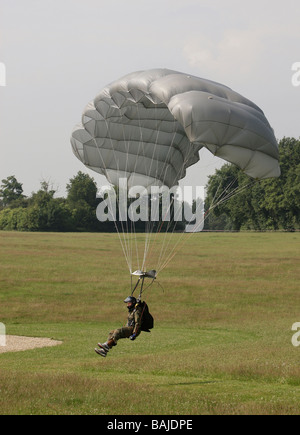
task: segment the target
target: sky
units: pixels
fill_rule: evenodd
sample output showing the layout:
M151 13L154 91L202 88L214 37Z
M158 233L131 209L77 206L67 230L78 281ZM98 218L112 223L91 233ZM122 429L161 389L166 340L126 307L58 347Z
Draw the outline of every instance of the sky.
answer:
M236 0L54 0L0 0L0 64L6 68L6 86L0 86L0 181L13 174L22 184L26 196L38 190L42 181L48 181L57 192L57 196L65 196L67 183L79 171L86 172L94 178L98 185L105 184L104 178L89 170L73 155L70 144L70 135L75 125L80 122L83 109L107 84L133 71L156 68L168 68L223 83L256 103L264 112L279 139L290 136L300 138L300 89L291 67L300 60L300 0L254 0L247 2ZM207 177L224 163L207 152L201 152L201 162L188 170L185 184L202 185L207 182Z

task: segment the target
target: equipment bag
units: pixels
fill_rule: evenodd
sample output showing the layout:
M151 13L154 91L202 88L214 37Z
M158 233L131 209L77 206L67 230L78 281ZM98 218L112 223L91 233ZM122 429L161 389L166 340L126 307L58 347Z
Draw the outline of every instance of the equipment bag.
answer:
M142 316L141 327L141 331L148 332L150 332L150 329L153 329L154 325L154 320L152 315L150 314L148 306L146 302L140 302L140 306L142 307Z

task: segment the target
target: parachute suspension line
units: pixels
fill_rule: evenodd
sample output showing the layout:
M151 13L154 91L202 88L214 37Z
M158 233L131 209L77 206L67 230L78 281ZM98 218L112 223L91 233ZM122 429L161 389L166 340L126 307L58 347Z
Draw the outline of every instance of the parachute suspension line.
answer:
M122 242L122 241L118 227L116 221L116 216L113 216L113 211L111 201L110 202L110 212L114 218L114 223L120 242L123 253L130 272L131 274L132 270L132 267L129 260L126 250ZM94 143L98 153L102 161L102 163L105 169L106 172L107 170L107 166L106 168L105 162L102 156L98 146L97 142L95 138L93 138L93 141Z
M173 119L173 120L168 122L172 122L173 130L172 137L161 170L157 166L157 171L156 175L157 179L162 179L162 186L165 186L165 181L167 174L166 168L169 163L169 158L171 155L176 137L178 134L178 125L177 121ZM150 221L149 243L147 247L146 258L148 258L153 250L154 245L152 240L155 226L156 226L155 239L156 240L157 235L161 230L166 217L168 213L169 209L172 205L171 203L167 211L164 218L163 217L159 218L157 225L155 221ZM162 121L156 122L158 132L157 137L158 138L160 132L159 128L158 128ZM158 193L158 213L160 217L159 195ZM157 115L157 105L155 105L155 112ZM177 175L176 173L174 177L174 182L176 181ZM157 144L157 139L154 147L156 148ZM150 248L150 241L151 243L151 251ZM154 152L153 155L154 158Z
M133 238L134 242L137 262L140 269L139 252L136 233L135 222L131 219L131 237L129 237L128 219L126 219L127 240L126 242L125 230L122 220L121 224L123 239L123 243L116 221L115 224L121 244L130 272L132 272L133 248ZM142 267L142 271L145 268L150 248L152 251L153 245L151 245L155 222L149 221L149 218L145 226L145 234L144 253ZM143 132L141 124L140 107L139 103L136 104L137 116L140 135L139 145L137 155L143 154L144 158L144 161L146 161L144 149L144 143ZM154 148L153 149L151 163L148 171L145 169L146 174L150 175L154 160L155 152L157 148L160 131L159 126L160 122L157 117L158 106L154 104L155 112L155 117L157 130L156 135ZM164 181L167 174L165 170L177 133L178 124L176 120L173 121L174 127L173 137L167 153L165 159L161 173L164 174ZM128 167L128 161L130 148L129 144L126 140L124 125L122 124L123 137L126 149L126 170ZM157 226L156 236L160 233L170 208L174 202L174 196L164 218L162 216L161 224ZM109 132L109 136L117 168L119 171L119 163L115 151L114 144ZM165 245L167 236L165 233L163 243L160 255L160 260L165 251ZM180 178L184 168L185 164L188 160L192 151L192 147L190 147L189 154L183 163ZM133 172L135 173L138 160L136 158ZM110 132L107 121L105 120L107 131ZM171 224L169 221L166 232L168 232ZM172 233L176 228L176 224L174 224ZM174 176L174 183L176 179L176 175ZM121 116L121 108L119 108ZM119 199L117 195L117 202Z
M131 231L129 235L128 220L128 218L126 218L126 228L127 232L128 248L130 263L131 264L130 273L131 274L133 269L132 268L132 221L131 224ZM130 151L130 148L129 141L126 141L126 136L125 132L124 123L121 123L123 136L126 152L126 159L125 168L127 172L128 167L128 163ZM119 107L120 116L121 114L121 107ZM127 191L126 193L126 199L127 197ZM126 206L127 204L127 199L126 201Z
M151 242L151 235L153 230L153 226L147 221L145 225L145 237L144 254L143 261L141 270L146 270L146 263L149 249Z
M146 258L149 258L150 254L153 252L153 248L155 245L154 243L156 240L157 234L159 234L160 233L164 222L171 206L174 201L174 197L173 196L172 201L167 210L164 218L159 219L157 226L154 242L151 240L153 237L153 235L155 224L154 220L150 225L149 242L147 247ZM162 179L161 174L164 174L163 181L163 186L164 184L167 173L165 169L167 164L168 164L168 159L173 148L173 145L178 132L177 130L178 126L177 122L174 119L173 124L174 127L172 139L162 167L161 173L157 178ZM176 180L177 174L176 176L175 174L174 183ZM151 245L151 249L149 252L150 246L150 242L152 243ZM157 111L157 107L155 105L155 111ZM160 217L160 210L158 210L159 215ZM158 196L158 200L159 202L159 198ZM158 206L159 208L159 204L158 202ZM158 134L157 137L158 139ZM155 146L157 145L156 143Z
M136 238L135 223L131 221L131 237L129 234L128 220L126 217L126 233L124 227L123 220L119 218L122 235L121 236L116 219L114 222L118 235L124 255L126 261L129 269L130 275L133 270L133 263L132 265L133 257L132 253L133 251L133 239L132 235L134 235L136 256L137 262L139 268L139 257L137 243ZM118 171L120 170L119 163L115 150L114 143L111 137L109 125L106 119L104 118L105 123L111 145L113 153L115 163ZM122 125L123 137L126 149L126 161L125 172L127 172L130 147L129 142L126 141L126 137L123 123ZM97 146L97 148L99 153L105 169L107 174L107 168L99 150ZM117 205L119 210L119 195L116 195ZM142 141L140 139L138 153L139 154ZM118 107L119 111L121 117L121 107ZM137 161L136 159L135 168L136 168ZM127 197L127 191L126 194Z
M176 229L177 224L178 220L176 219L180 216L174 216L173 228L170 234L169 231L168 233L171 223L171 219L168 224L166 231L164 235L162 247L161 248L156 270L159 271L163 260L162 260L165 256L168 251L171 241L173 235ZM183 163L180 174L179 179L183 176L183 172L185 168L185 164L187 163L190 158L190 157L193 152L193 148L191 143L190 146L189 151ZM178 214L182 212L182 208L177 210ZM175 199L174 195L171 202L174 203ZM167 238L169 239L167 243L166 244ZM171 203L170 206L171 208Z
M129 234L128 219L128 214L126 220L127 237L129 241L130 250L129 251L130 253L131 265L133 261L133 251L135 251L135 256L137 264L138 269L140 269L140 264L139 251L137 241L136 229L135 222L130 218L130 232ZM138 117L139 122L140 140L139 139L138 154L139 156L141 147L142 147L142 151L145 158L143 150L143 136L141 127L140 122L140 114ZM126 146L127 150L126 151L126 162L125 167L126 173L129 173L129 166L128 166L130 150L130 143L128 140L128 146ZM126 137L125 132L124 125L122 122L122 128L124 141L126 144ZM134 173L136 172L137 160L136 158L134 167L133 172ZM138 115L139 113L139 103L136 104ZM127 187L126 198L128 198L128 185ZM119 108L120 112L120 117L122 117L121 108ZM128 200L127 205L128 207Z
M154 232L155 222L148 218L148 222L146 225L146 241L145 245L144 258L143 267L147 268L146 267L146 261L149 257L149 253L150 245L152 251L153 243L151 246L153 233ZM175 126L170 146L166 155L164 163L159 175L159 168L157 165L156 175L157 179L161 179L161 174L163 173L165 174L162 185L164 185L166 174L165 168L168 162L168 159L177 133L176 124L177 123L173 123ZM156 124L155 122L157 132L156 137L154 148L153 150L151 163L149 171L149 176L150 174L154 159L155 152L158 144L158 140L160 131L159 127L161 126L161 121L158 120L157 114L158 110L157 105L154 105L155 118ZM151 209L150 212L151 214ZM158 212L159 214L159 209Z
M198 228L202 225L206 218L208 212L206 212L203 217L203 219L199 222L197 226L193 232L197 232ZM224 190L225 193L232 185L233 185L236 180L235 178ZM165 247L164 255L161 255L162 258L164 258L164 256L168 251L170 240L169 241L169 242L166 248ZM213 201L214 202L216 196L220 188L221 184L220 182L219 185L215 195ZM197 214L198 209L202 204L203 203L199 203L196 207L195 213L196 212ZM157 270L160 270L161 263L158 263L157 268ZM174 225L173 229L172 234L174 233L175 227ZM192 217L188 223L189 224L191 223ZM218 199L224 194L222 192L220 196ZM176 244L175 247L172 251L176 248ZM171 257L173 258L175 254Z
M145 224L145 235L144 254L142 266L142 271L146 269L146 261L149 248L151 240L151 234L153 230L153 222L151 226L151 219L149 219L149 209L148 212L148 218ZM157 105L154 105L155 118L156 134L155 143L153 149L150 167L149 168L148 176L150 177L152 167L156 150L157 149L159 134L160 132L158 127L159 121L158 123L157 112ZM148 195L147 197L148 205L149 205ZM151 209L150 212L151 214Z
M131 235L129 238L128 219L127 217L126 222L127 234L130 241L129 244L130 248L129 253L131 260L131 265L133 260L133 243L135 247L135 252L138 269L140 269L139 249L138 247L136 229L135 221L131 220L130 227L131 231ZM141 125L140 106L138 102L136 104L138 125L140 136L137 154L138 156L142 154L146 163L146 158L144 150L144 145L143 130ZM129 143L128 143L126 159L126 165L125 167L127 171L128 166L129 148ZM136 168L138 163L138 159L135 160L134 168L126 172L131 172L136 173ZM124 137L124 142L126 142L125 132L124 129L124 125L122 124L123 135ZM144 167L146 174L146 166ZM121 111L120 112L120 116L122 116ZM145 247L144 251L147 249ZM123 225L122 228L124 230ZM145 258L145 252L144 255ZM143 263L144 265L144 260Z
M205 214L201 222L199 222L199 223L194 231L187 235L186 239L184 240L178 248L178 246L182 238L183 236L184 238L185 233L183 233L170 254L163 265L162 266L158 271L157 269L157 274L167 267L167 266L177 253L179 249L180 248L184 245L195 232L197 232L198 227L202 224L209 215L213 209L232 198L232 197L237 195L251 186L252 186L259 181L258 180L254 180L248 184L247 185L235 188L233 192L231 192L227 195L219 200L217 203L210 207L208 211ZM226 190L229 188L227 187L224 189ZM175 250L176 247L176 252Z
M140 107L139 103L137 101L136 105L137 111L137 117L139 129L140 136L137 155L138 156L140 155L140 149L142 152L144 159L146 162L146 158L144 150L144 143L143 132L141 124ZM138 246L137 239L135 221L134 222L131 218L131 236L131 242L132 244L132 239L134 239L135 251L138 269L140 269L139 249ZM135 161L134 167L132 171L134 175L136 172L137 165L138 161L138 158ZM127 164L126 167L127 169ZM146 171L146 166L145 169Z
M130 274L132 273L133 269L133 251L135 248L136 259L138 268L140 268L139 253L137 242L135 223L132 219L130 225L130 234L129 236L128 216L126 219L126 232L124 226L122 219L119 219L122 232L122 237L121 235L116 221L114 221L115 226L118 234L121 245L129 270ZM129 173L128 166L129 156L130 152L130 148L129 141L126 141L126 136L124 126L122 122L123 141L124 140L126 151L126 157L125 172ZM108 123L106 119L104 119L109 137L111 145L116 166L118 171L120 170L119 163L115 150L114 143L111 137L110 130ZM138 156L142 147L143 156L145 157L143 150L143 138L142 129L140 123L140 116L138 116L139 124L140 137L138 151ZM102 160L105 170L107 169L102 157L100 151L98 150ZM116 195L117 204L119 209L119 195ZM137 164L137 159L136 159L134 168L133 172L135 172ZM121 111L121 107L118 107L120 117L122 117ZM139 114L139 105L137 102L137 110Z
M212 202L213 204L219 191L221 184L221 180L220 182L217 189L213 198Z
M183 233L173 249L168 257L165 262L158 271L157 273L158 273L166 267L171 261L177 253L180 247L181 248L190 236L196 232L197 232L198 227L203 224L203 223L208 216L210 212L214 207L210 207L209 211L206 212L203 218L198 224L194 231L189 234L186 239L182 243L178 248L178 246L181 240L184 236L184 233ZM219 201L215 206L220 205L220 203L223 201ZM196 211L197 213L197 209L196 207ZM190 219L189 224L191 221ZM225 191L227 189L226 187ZM200 205L196 206L199 207L199 206Z
M148 214L148 219L145 225L145 236L144 257L142 269L146 268L146 260L147 260L154 228L155 226L155 222L151 220L150 216ZM159 137L161 124L162 122L157 115L158 109L157 105L154 103L155 122L156 132L156 136L152 154L151 163L149 169L148 175L150 178L151 170L153 165L155 153L158 145L158 141ZM170 147L166 156L163 168L161 170L162 174L164 172L164 168L167 162L171 149ZM156 174L156 178L161 178L158 172L159 168L157 165ZM176 129L172 141L172 145L175 138ZM151 210L150 211L151 214Z
M139 150L141 145L142 145L142 151L144 159L145 165L145 173L147 174L146 162L146 158L144 148L144 144L143 131L141 123L141 116L140 112L139 103L137 103L138 125L139 125L140 135ZM144 254L142 266L142 270L143 270L145 261L145 255L147 239L147 233L145 228L145 235L144 250ZM138 252L136 233L135 234L136 252ZM136 159L134 168L134 172L135 172L137 164L137 159ZM140 270L140 266L138 261L138 267ZM149 171L148 176L151 175ZM134 226L135 228L135 224L134 222ZM138 154L139 156L139 151Z
M252 186L259 181L257 180L253 180L253 181L244 186L239 187L239 186L235 188L232 192L230 192L225 196L223 197L217 202L210 207L205 214L205 219L208 217L212 210L225 202L226 202L233 197L241 193L245 190Z
M240 193L247 188L255 183L256 180L253 181L244 186L238 186L232 191L228 193L226 193L227 192L229 187L227 186L224 190L224 191L218 198L216 202L211 205L208 211L210 212L212 210L218 206L225 202L232 197ZM233 185L236 180L236 179L229 184L232 185ZM225 193L225 197L224 194L224 192Z
M170 234L168 232L171 225L171 219L167 225L166 231L164 235L163 242L160 252L156 270L159 272L165 268L176 254L178 250L177 248L183 236L182 235L165 260L165 255L168 250L171 240L170 236L167 244L167 239ZM133 246L133 238L129 236L128 219L126 219L126 225L127 239L126 241L125 229L122 220L120 220L123 236L123 242L118 227L115 219L114 222L122 248L130 273L132 273L133 267L132 262ZM144 253L142 265L142 270L144 270L151 246L151 253L153 249L153 244L151 244L151 240L155 223L146 221L145 236ZM221 182L216 192L213 203L205 215L203 220L207 218L210 212L216 207L233 196L238 188L231 192L227 193L237 179L230 183L218 197L215 205L214 202L219 191ZM163 165L164 176L163 180L164 182L167 174L165 169L168 162L168 158L173 146L177 133L178 124L175 120L173 136L170 146ZM145 158L143 133L141 123L139 104L137 104L137 108L140 136L138 155L140 154L140 148L142 148L142 153ZM155 114L157 130L153 153L152 154L151 164L149 169L148 176L150 175L154 159L155 151L158 145L158 141L160 130L158 129L159 123L157 120L157 108L155 104ZM173 196L164 217L162 216L156 231L155 239L161 231L170 209L173 205L175 200L175 196ZM135 222L131 219L131 232L134 236L135 248L138 267L140 270L139 252L136 233ZM127 169L129 154L129 144L126 140L124 126L122 123L123 136L126 149L126 169ZM191 155L193 150L192 145L183 163L179 178L180 179L184 170L185 166ZM116 154L113 141L109 133L109 136L117 168L119 170L119 163ZM175 232L178 216L174 216L173 228L171 234ZM107 169L104 162L95 139L94 140L105 169ZM107 121L105 120L107 131L110 131ZM138 162L136 158L134 169L134 173ZM117 202L120 201L117 194ZM175 174L174 182L177 179ZM203 221L198 224L199 225L203 224Z
M165 248L166 242L166 240L171 221L169 221L163 239L163 241L159 256L156 268L156 270L159 270L159 266L162 258L168 248L170 242L170 238L169 236L169 241L166 247ZM175 197L173 195L172 199L172 203L170 203L169 209L173 205ZM173 225L173 229L172 234L173 234L175 230L176 225L177 224ZM174 222L175 220L175 215L174 217ZM163 220L162 224L162 226L164 222ZM158 235L160 232L159 230L159 232ZM170 237L170 234L169 235Z
M188 235L186 240L181 244L180 249L186 241L191 237L194 232L197 232L198 227L202 224L209 215L214 208L225 202L231 198L232 197L240 193L256 182L256 180L254 180L254 181L245 186L243 186L239 188L234 189L234 191L229 194L225 197L224 197L215 204L212 206L210 208L205 214L203 219L198 225L195 230L195 231ZM163 266L160 270L164 269L170 262L174 257L177 253L178 251L177 249L175 253L173 249L173 251ZM178 241L177 246L179 243Z
M155 242L157 237L160 234L164 223L165 223L166 219L167 216L174 203L175 199L175 196L173 195L168 207L163 218L163 215L158 223L157 230L155 236ZM167 236L168 231L171 224L171 219L170 219L167 225L167 227L164 235L163 242L160 252L159 258L158 264L159 262L163 252ZM173 227L173 231L175 230L176 224ZM174 216L174 221L176 221L175 217ZM157 266L156 269L157 271Z
M129 253L129 247L126 238L123 224L123 220L119 219L121 224L123 241L122 243L121 237L116 220L117 216L116 215L114 220L116 229L119 236L119 237L123 251L129 270L130 273L132 273L132 262ZM104 118L105 123L109 137L110 142L112 147L114 158L117 168L118 172L120 169L118 159L116 155L116 151L115 150L113 141L111 137L109 126L107 121L108 120ZM119 207L118 196L116 194L117 204ZM104 166L107 173L107 169L105 165ZM124 140L125 142L125 138L124 136Z
M235 177L223 191L219 196L216 201L217 204L221 198L225 196L226 198L226 195L229 189L234 185L237 180L237 177ZM218 192L221 185L221 180L218 187L218 188L215 195L214 196L212 203L214 206L216 196ZM237 188L236 188L232 191L234 192Z
M143 130L141 124L141 119L139 103L137 103L137 107L138 121L140 133L139 150L142 144L142 151L144 159L143 158L144 162L146 162L146 158L144 148L145 148L144 145ZM135 234L136 252L138 256L138 247L137 243L136 232ZM136 159L134 168L134 172L136 171L137 161L139 159ZM140 270L140 264L138 260L138 266ZM147 175L146 167L145 165L145 172ZM133 222L134 227L135 229L135 222ZM143 270L143 266L142 264L142 268ZM139 156L139 151L138 154ZM144 259L143 262L144 264Z
M114 220L115 225L120 241L125 258L129 268L129 272L132 273L132 244L131 240L126 240L125 230L124 227L123 222L120 218L120 224L122 231L122 238L116 222ZM112 148L115 162L118 171L120 170L118 158L117 158L114 146L114 143L111 137L110 130L108 123L106 119L104 119ZM126 168L127 168L129 153L129 143L126 142L126 137L124 129L124 125L122 124L123 137L125 144L127 148L126 162ZM132 239L128 237L128 223L126 218L127 239ZM119 207L119 198L117 194L116 198L118 207ZM138 265L139 267L139 263L138 250L137 252L137 257ZM121 108L119 107L120 116L121 114ZM135 226L133 233L135 236ZM140 149L140 143L139 147L138 154ZM104 162L104 167L106 167ZM122 240L123 237L123 242Z

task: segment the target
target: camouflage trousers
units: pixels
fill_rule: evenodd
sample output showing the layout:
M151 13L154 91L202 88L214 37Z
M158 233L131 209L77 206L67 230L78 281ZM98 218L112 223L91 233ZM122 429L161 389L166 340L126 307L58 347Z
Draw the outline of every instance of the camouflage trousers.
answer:
M123 328L116 329L111 331L108 336L108 341L112 339L113 339L116 344L119 339L129 338L133 333L134 327L121 327ZM138 333L137 335L139 335Z

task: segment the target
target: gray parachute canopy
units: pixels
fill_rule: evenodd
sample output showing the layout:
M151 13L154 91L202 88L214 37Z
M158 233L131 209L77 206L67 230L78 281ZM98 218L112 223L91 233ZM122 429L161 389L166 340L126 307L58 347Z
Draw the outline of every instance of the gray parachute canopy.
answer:
M127 178L129 186L140 185L147 188L152 185L173 187L185 176L187 168L199 160L199 150L204 147L217 156L240 167L249 176L260 179L280 176L278 145L272 129L260 108L250 101L224 85L182 73L165 69L154 69L129 74L105 87L95 99L85 109L82 118L82 124L76 126L72 133L71 142L74 154L89 168L106 176L110 183L117 186L119 178Z

